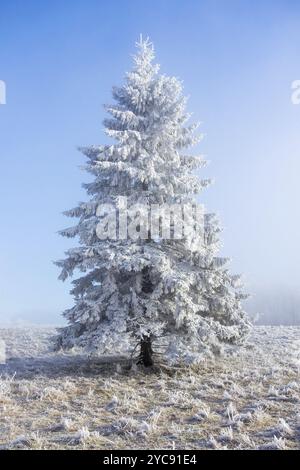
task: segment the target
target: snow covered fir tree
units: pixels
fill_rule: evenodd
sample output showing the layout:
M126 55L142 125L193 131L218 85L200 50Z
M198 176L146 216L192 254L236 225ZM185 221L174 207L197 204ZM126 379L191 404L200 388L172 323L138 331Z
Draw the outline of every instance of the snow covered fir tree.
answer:
M84 184L89 200L66 212L67 216L78 218L76 225L61 232L63 236L79 238L79 246L68 250L65 259L55 263L62 269L60 279L71 277L76 269L83 274L74 280L71 292L75 300L74 306L63 313L69 324L60 330L57 343L61 348L83 347L89 352L104 355L136 351L136 362L148 366L154 364L156 351L162 352L168 361L191 363L201 360L205 355L219 352L223 344L240 344L250 330L250 323L242 307L242 301L245 297L239 276L230 274L227 268L228 259L218 256L220 248L218 222L214 214L204 213L202 228L194 217L182 216L182 211L169 211L170 228L169 237L163 237L164 212L158 212L158 233L154 236L151 232L152 211L169 206L182 208L184 204L196 210L200 207L198 195L210 182L199 178L198 173L206 163L201 156L187 155L186 149L199 142L201 137L195 135L196 125L187 125L189 115L185 112L186 100L182 94L182 84L175 78L159 74L159 66L154 63L154 49L150 42L141 38L138 43L132 71L127 73L124 86L112 88L115 104L105 107L111 117L104 121L107 136L113 139L113 143L80 149L87 158L86 170L93 176L91 182ZM180 223L178 214L188 222L186 226L195 230L181 229L175 238L175 227ZM124 218L124 200L128 209ZM107 225L114 229L112 237Z

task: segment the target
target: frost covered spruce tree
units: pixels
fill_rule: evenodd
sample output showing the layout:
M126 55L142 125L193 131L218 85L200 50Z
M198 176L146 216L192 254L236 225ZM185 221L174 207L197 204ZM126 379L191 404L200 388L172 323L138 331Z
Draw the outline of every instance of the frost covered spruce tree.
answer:
M81 346L90 352L99 354L122 353L136 350L137 362L149 367L153 364L156 351L162 351L169 361L197 362L205 355L219 352L222 344L241 343L251 326L240 304L245 295L241 290L240 276L230 274L226 266L228 259L219 257L218 223L214 215L205 213L202 218L194 216L202 212L197 200L197 195L210 181L200 179L195 172L206 164L203 158L186 154L185 150L201 139L194 135L197 125L187 125L186 100L183 96L181 83L175 78L159 74L159 66L153 63L154 49L149 40L140 39L132 71L126 74L125 86L113 88L113 96L116 103L105 108L111 117L104 121L106 133L115 142L105 145L80 148L87 159L86 169L92 176L92 181L83 185L89 196L88 202L83 202L65 214L79 219L76 225L61 232L64 237L79 237L79 247L68 250L65 259L56 263L62 269L60 279L65 280L77 270L84 274L73 282L72 294L75 300L74 306L63 313L69 324L59 332L58 345L64 348ZM183 207L190 207L190 214L184 212Z

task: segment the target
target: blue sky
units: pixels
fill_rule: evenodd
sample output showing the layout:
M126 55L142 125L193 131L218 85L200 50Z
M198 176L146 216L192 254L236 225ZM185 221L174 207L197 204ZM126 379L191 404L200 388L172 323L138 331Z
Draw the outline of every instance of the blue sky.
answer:
M300 3L295 1L227 1L175 0L157 1L116 0L106 1L84 0L42 2L34 1L0 1L0 80L5 80L7 88L7 105L0 105L0 153L1 163L0 206L1 221L0 240L0 321L38 321L42 323L58 323L62 310L72 304L68 284L57 281L58 270L51 261L61 258L71 242L60 237L55 232L71 224L61 213L86 197L80 184L89 178L78 168L85 160L76 149L79 145L98 144L103 142L102 120L105 116L102 104L111 102L111 86L122 82L125 71L131 67L131 55L140 33L150 37L154 44L162 71L183 80L186 94L190 96L188 108L202 124L202 131L207 135L199 148L211 162L204 175L215 177L215 184L203 193L202 200L209 209L217 212L224 227L224 253L233 258L232 269L244 273L248 289L259 299L261 290L285 288L299 292L299 239L300 107L291 103L291 82L300 78Z

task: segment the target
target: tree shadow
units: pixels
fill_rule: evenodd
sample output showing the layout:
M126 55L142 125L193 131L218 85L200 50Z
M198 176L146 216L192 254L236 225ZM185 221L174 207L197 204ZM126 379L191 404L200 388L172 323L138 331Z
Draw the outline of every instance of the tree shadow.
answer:
M85 355L69 355L61 353L34 357L10 357L5 364L0 364L0 375L14 375L18 379L31 379L41 377L54 378L72 376L84 377L99 376L110 376L116 373L128 373L131 367L131 363L130 359L123 356L107 356L99 358L91 358Z

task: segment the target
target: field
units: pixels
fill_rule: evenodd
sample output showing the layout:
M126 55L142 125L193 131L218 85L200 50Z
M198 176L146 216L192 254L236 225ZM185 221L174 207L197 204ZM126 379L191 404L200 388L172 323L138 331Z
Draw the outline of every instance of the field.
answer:
M51 336L56 331L52 328L20 328L0 329L0 338L6 343L7 363L0 366L0 449L271 449L300 449L300 386L299 381L300 359L300 327L284 327L256 326L245 347L229 355L204 362L200 365L186 370L178 368L156 370L149 373L136 368L128 369L126 361L116 358L94 362L77 353L68 354L51 352Z

